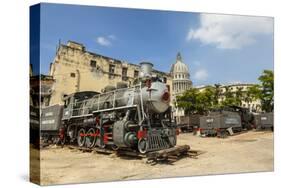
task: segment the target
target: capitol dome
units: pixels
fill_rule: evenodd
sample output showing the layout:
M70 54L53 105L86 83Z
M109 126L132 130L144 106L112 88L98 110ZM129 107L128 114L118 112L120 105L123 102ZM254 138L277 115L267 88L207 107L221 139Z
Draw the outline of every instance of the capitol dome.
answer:
M181 55L179 54L178 53L176 62L177 63L173 64L171 71L173 73L188 73L189 71L187 65L182 62Z
M173 65L172 63L171 71L170 72L173 79L173 90L175 94L181 93L188 89L192 86L192 81L191 83L190 76L188 66L184 63L180 54L179 52L177 55L176 61Z

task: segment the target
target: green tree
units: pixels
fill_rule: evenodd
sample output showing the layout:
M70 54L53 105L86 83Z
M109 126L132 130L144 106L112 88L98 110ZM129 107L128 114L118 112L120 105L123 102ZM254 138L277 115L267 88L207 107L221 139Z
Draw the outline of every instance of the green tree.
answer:
M214 103L214 95L215 91L213 87L209 86L207 86L203 91L199 92L196 98L196 109L197 113L202 114L206 113L208 111L213 107Z
M177 96L176 100L177 102L177 107L184 109L184 110L186 114L190 114L194 113L195 110L196 112L196 96L199 94L198 89L194 88L190 88L192 89L187 90L182 94L184 95Z
M196 88L192 88L183 93L183 95L177 97L177 107L184 109L185 113L188 114L194 114L196 113L203 114L205 113L213 107L214 99L214 89L210 86L208 87L207 87L202 91L201 92L197 89Z
M215 107L219 107L219 100L222 94L222 92L220 86L222 85L218 84L213 85L216 87L214 87L214 91L213 106Z
M262 75L259 78L259 79L261 83L261 92L260 96L262 108L263 111L269 112L273 111L274 107L274 75L273 71L269 70L264 70Z
M243 99L248 105L249 107L249 103L250 103L256 100L261 99L261 89L260 85L256 84L254 85L250 87L249 86L244 96L244 99Z
M231 91L230 86L226 86L224 87L225 89L224 96L225 98L222 102L222 106L227 106L236 105L236 99L233 92Z
M238 87L234 94L234 105L236 105L241 106L242 104L243 97L244 93L243 91L243 87Z

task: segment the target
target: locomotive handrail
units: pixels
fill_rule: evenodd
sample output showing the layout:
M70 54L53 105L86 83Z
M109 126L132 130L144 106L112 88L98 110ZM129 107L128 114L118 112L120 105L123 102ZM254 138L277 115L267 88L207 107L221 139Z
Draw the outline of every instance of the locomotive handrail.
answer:
M141 83L129 88L122 88L111 91L93 96L93 97L82 101L70 103L71 110L71 117L74 117L87 116L92 113L108 111L116 109L119 109L131 107L135 107L136 99L136 97L140 97L142 116L143 121L146 116L143 106L143 101L142 94ZM126 91L130 92L131 91L133 92L131 96L125 96L117 97L118 91ZM117 102L118 101L126 98L128 98L128 102L123 105L119 106L116 106ZM109 102L109 107L107 108L101 109L102 107L101 105L107 103L105 102ZM101 99L101 96L105 96L104 100ZM93 108L96 104L96 109L93 110ZM77 108L74 107L77 106Z
M140 86L140 98L141 106L142 116L142 120L143 122L146 117L147 119L146 113L144 111L143 100L141 87L141 83L139 84Z
M113 96L113 109L115 107L115 103L117 102L115 102L116 96L116 91L115 89Z
M99 104L100 100L100 96L102 95L99 95L98 100L98 109L99 111L99 106L100 102ZM93 101L93 100L92 99L92 101Z
M92 113L100 112L104 112L109 111L122 109L129 108L137 107L137 105L134 105L130 106L126 106L111 108L105 109L97 111L92 111Z

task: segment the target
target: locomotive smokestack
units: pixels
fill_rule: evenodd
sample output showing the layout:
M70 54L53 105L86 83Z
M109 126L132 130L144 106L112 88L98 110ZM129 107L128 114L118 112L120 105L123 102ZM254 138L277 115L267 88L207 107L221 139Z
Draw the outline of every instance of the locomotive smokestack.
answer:
M152 70L153 64L149 62L141 62L140 65L141 66L140 69L141 69L139 75L140 78L151 77L152 77Z

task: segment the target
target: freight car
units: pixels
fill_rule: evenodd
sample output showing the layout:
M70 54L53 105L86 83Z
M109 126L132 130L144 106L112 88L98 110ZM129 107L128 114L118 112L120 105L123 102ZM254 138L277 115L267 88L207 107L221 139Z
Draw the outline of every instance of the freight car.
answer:
M200 117L204 116L203 115L197 114L190 114L192 115L181 116L178 118L177 123L177 127L179 127L180 128L182 132L191 132L195 129L199 128L200 124Z
M228 133L227 129L232 128L233 132L237 132L242 130L241 118L239 114L239 113L231 111L223 110L215 110L217 111L212 111L208 116L204 116L200 117L200 128L199 128L201 135L212 136L216 136L225 137L229 134Z
M274 126L274 116L273 112L267 112L269 113L264 113L256 115L255 117L255 121L256 129L258 130L271 129L273 132Z
M111 86L105 88L102 93L92 92L81 92L66 96L64 100L65 103L63 107L61 121L61 126L58 132L61 143L67 142L72 144L76 144L80 147L98 147L102 148L109 147L115 150L124 148L134 150L143 153L174 147L176 145L177 135L176 125L172 122L170 100L170 95L169 86L165 83L165 79L151 74L152 70L153 64L146 62L142 62L139 77L136 81L137 84L131 87L127 87L123 84L117 85L117 88Z
M30 84L29 103L30 101L29 108L29 115L30 120L29 124L30 144L32 144L34 148L39 148L40 136L39 137L40 129L40 116L39 99L39 95L40 91L39 86L40 85L39 78L38 76L31 76L30 79Z
M249 130L255 127L254 122L255 118L253 113L250 112L248 108L245 108L237 106L228 106L230 107L225 107L230 111L231 111L239 113L239 114L241 118L242 128L245 129Z
M45 143L53 143L57 144L61 141L65 141L64 140L60 140L59 135L59 130L61 126L61 122L63 106L59 105L53 105L55 106L51 106L43 108L42 107L41 114L41 120L40 124L41 126L40 128L41 132L40 136L42 141Z
M31 104L29 108L30 110L30 130L29 128L30 132L30 144L32 144L36 147L38 147L39 143L39 130L40 124L39 120L40 122L39 108L32 105Z

